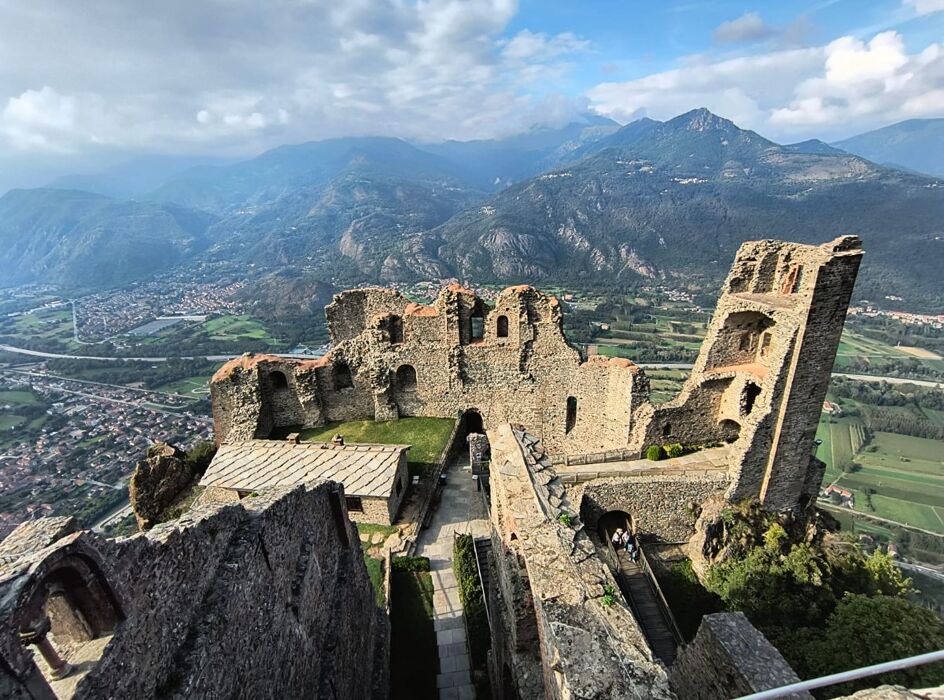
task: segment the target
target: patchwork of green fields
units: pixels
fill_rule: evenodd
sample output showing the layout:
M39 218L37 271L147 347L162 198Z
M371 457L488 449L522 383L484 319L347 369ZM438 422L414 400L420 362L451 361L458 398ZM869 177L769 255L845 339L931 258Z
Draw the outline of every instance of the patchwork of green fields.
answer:
M863 335L850 330L846 328L843 332L841 341L837 353L835 368L840 371L853 365L869 364L876 361L897 360L912 360L919 359L923 365L939 371L944 370L944 360L937 358L934 353L923 351L909 351Z
M822 440L816 455L827 464L825 483L834 483L853 492L856 511L873 516L934 532L944 534L944 442L878 431L869 439L861 422L855 416L832 418L824 414L820 422L817 435ZM858 531L868 531L858 525L854 528ZM871 524L872 528L884 529L878 524Z

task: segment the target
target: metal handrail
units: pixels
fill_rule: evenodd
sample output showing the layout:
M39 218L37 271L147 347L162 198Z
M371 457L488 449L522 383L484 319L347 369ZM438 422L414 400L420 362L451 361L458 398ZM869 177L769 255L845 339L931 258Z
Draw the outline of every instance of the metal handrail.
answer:
M477 572L483 600L483 607L484 607L489 628L491 631L491 623L487 592L483 574L479 559L478 541L473 535L472 539L473 547L473 553L475 557Z
M944 661L944 650L940 650L893 661L886 662L787 685L739 697L735 700L769 700L786 696L794 693L821 688L849 681L862 679L888 672L909 668L935 662Z

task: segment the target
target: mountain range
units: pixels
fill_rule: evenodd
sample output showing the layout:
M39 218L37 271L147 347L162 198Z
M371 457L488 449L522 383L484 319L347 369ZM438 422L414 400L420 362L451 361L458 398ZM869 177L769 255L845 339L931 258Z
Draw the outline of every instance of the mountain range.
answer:
M594 117L556 129L537 129L504 140L415 144L392 138L348 138L281 147L244 162L192 166L165 164L160 183L133 201L56 188L10 191L0 200L0 281L10 283L36 280L88 287L116 285L197 259L250 262L263 272L291 265L335 284L451 276L491 282L558 280L610 283L668 279L683 283L717 283L742 240L767 237L819 242L850 232L862 236L868 254L857 292L872 299L895 293L918 306L939 307L944 301L939 272L944 261L944 182L919 172L907 154L921 134L940 143L939 119L916 129L909 122L832 146L816 140L782 146L700 108L665 122L643 119L624 125ZM885 148L868 160L849 151L879 147L885 130ZM105 191L88 178L56 182Z

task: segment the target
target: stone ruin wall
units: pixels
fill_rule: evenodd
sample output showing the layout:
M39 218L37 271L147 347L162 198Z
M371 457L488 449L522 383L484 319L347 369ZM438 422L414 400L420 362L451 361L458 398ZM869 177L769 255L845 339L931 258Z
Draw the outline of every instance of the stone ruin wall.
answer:
M74 698L129 697L291 697L386 698L389 633L387 618L377 606L354 528L347 519L342 492L337 484L323 483L289 489L274 489L232 505L196 507L178 520L129 538L107 541L87 531L70 534L48 547L15 563L16 555L6 557L7 569L0 577L3 607L0 619L0 688L12 689L4 697L43 697L44 680L17 637L32 594L41 590L51 572L73 561L90 562L90 577L109 590L118 622L101 658L79 682ZM357 659L356 673L351 673L351 659ZM42 520L20 526L42 526Z
M632 446L678 441L684 444L701 444L721 441L733 443L730 499L759 498L770 509L790 508L815 495L822 477L822 463L812 458L812 445L862 252L858 239L849 235L818 247L770 240L742 244L726 282L695 365L678 398L659 406L645 405L634 418Z
M498 674L512 677L518 697L639 699L667 700L672 697L664 668L653 656L641 628L621 595L607 566L596 556L596 549L578 522L564 526L554 514L574 510L536 438L505 423L488 432L494 457L490 465L492 550L497 592L492 596L493 651ZM608 585L619 600L609 607L601 601Z
M791 508L814 496L822 478L823 464L812 457L812 442L862 252L858 239L849 235L820 246L765 240L744 243L739 249L692 372L678 397L660 406L651 405L646 373L628 360L595 356L584 362L563 336L561 309L556 299L524 285L503 290L492 307L457 284L445 289L431 307L413 303L391 289L359 289L339 294L326 311L334 349L320 360L299 362L271 356L245 356L223 366L211 384L217 436L221 441L267 437L273 428L354 419L384 420L413 415L456 417L468 409L478 410L487 429L506 421L526 425L552 452L574 454L621 448L640 452L650 445L678 442L691 446L732 442L729 499L760 498L771 509ZM472 337L477 324L482 328L482 338Z
M711 498L723 496L731 482L725 475L694 477L689 475L679 476L653 476L597 479L568 488L570 499L579 505L580 518L591 531L596 532L600 518L609 511L622 511L631 517L635 529L644 543L675 544L687 543L695 529L695 523L702 504Z
M627 443L632 413L648 396L648 383L643 372L627 360L594 357L584 363L563 336L561 311L557 300L527 286L504 290L491 309L466 289L454 286L443 291L433 306L416 305L390 289L360 289L342 293L325 309L334 346L328 356L316 361L299 362L271 356L243 357L224 366L211 383L218 440L235 440L265 437L276 427L321 425L325 422L358 419L387 419L416 415L454 418L467 409L479 411L486 427L513 420L525 422L555 450L577 452L593 451ZM481 314L483 338L471 339L472 315ZM574 419L568 424L568 400L575 401ZM404 365L414 368L416 380L404 375ZM284 378L274 382L269 378L277 371ZM401 328L390 336L394 322Z
M735 698L800 682L799 678L780 653L748 620L741 612L712 614L704 617L692 642L681 649L670 674L671 686L678 698L688 700L716 700L720 698ZM812 700L813 696L806 691L781 696L790 700Z

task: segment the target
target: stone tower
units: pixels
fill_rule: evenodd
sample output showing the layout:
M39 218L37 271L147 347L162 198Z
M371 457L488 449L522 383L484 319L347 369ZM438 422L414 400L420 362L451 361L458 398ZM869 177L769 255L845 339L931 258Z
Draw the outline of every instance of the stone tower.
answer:
M790 508L816 493L821 483L824 465L813 457L813 441L862 253L858 237L844 236L820 246L766 240L743 243L737 254L691 375L677 399L658 407L644 406L636 418L633 442L638 446L676 441L686 444L703 444L719 440L731 444L732 483L728 495L730 499L757 497L771 510Z

